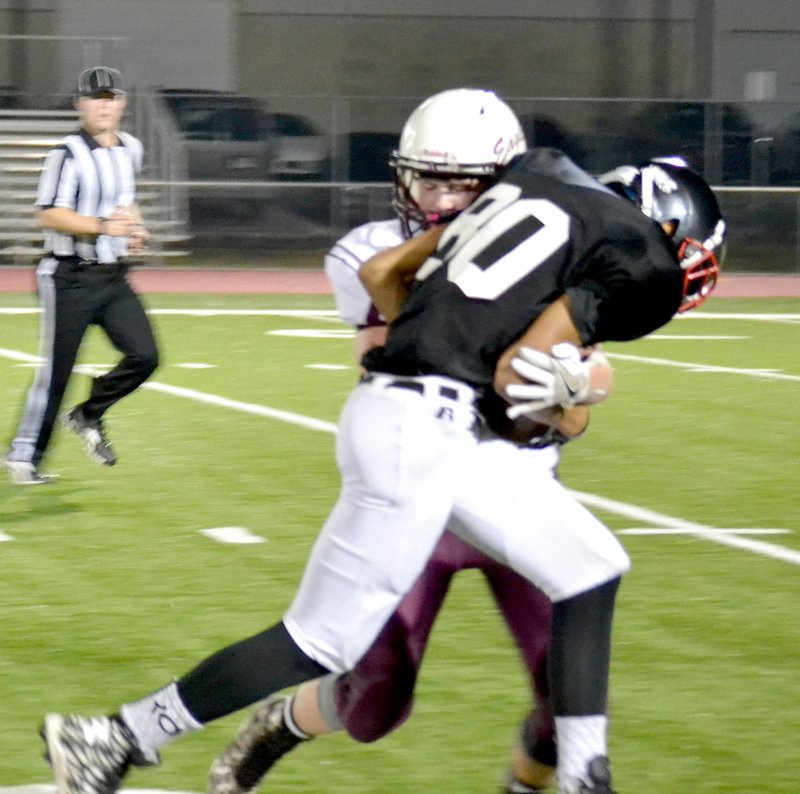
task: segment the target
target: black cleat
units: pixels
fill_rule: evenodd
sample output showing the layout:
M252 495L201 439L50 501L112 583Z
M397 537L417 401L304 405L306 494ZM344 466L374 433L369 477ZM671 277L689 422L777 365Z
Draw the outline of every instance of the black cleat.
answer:
M45 758L53 767L57 794L115 794L130 766L151 766L158 763L158 757L147 758L138 747L132 734L122 721L114 717L89 717L48 714L39 732L46 744Z
M284 710L289 697L282 695L273 695L257 706L241 727L234 740L215 760L211 766L207 792L211 794L246 794L255 790L261 780L279 759L305 740L299 737L288 728L284 718Z
M75 433L83 440L86 453L91 460L100 465L113 466L117 461L117 457L106 437L102 419L96 419L92 420L86 419L80 406L76 406L62 417L62 425Z
M577 794L616 794L611 787L611 775L608 758L604 756L597 756L589 762L587 770L588 783L582 783L580 787L577 791Z

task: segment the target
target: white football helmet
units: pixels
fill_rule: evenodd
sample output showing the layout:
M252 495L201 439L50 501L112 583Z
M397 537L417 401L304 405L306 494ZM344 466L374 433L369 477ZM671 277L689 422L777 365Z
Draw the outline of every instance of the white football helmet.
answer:
M420 178L479 180L483 189L493 183L502 169L528 148L519 119L511 109L491 91L476 89L460 88L443 91L428 98L411 113L402 130L398 148L392 155L390 163L395 175L394 207L400 217L407 235L438 220L427 216L417 205L417 185Z

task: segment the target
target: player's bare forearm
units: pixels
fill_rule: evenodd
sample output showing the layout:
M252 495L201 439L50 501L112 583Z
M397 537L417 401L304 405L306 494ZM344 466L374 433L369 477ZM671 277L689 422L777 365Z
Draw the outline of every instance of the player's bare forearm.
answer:
M528 347L548 353L553 345L565 342L580 346L581 342L577 328L572 319L568 299L563 295L547 307L522 336L501 355L495 370L494 383L495 389L499 394L503 395L507 386L512 383L524 383L522 379L511 366L511 362L520 347Z
M495 372L495 389L505 399L509 399L507 389L510 385L513 393L515 383L526 388L526 396L513 395L518 398L515 417L510 411L509 416L513 424L540 423L554 427L568 437L577 436L585 430L589 419L588 405L598 402L610 394L613 378L611 366L599 350L582 348L579 353L586 367L586 388L567 404L551 403L543 397L550 392L543 388L547 382L536 367L525 369L526 364L541 364L530 352L536 350L546 354L543 360L548 361L554 346L566 343L574 346L575 356L579 355L577 347L580 343L578 331L572 319L568 299L563 296L548 307L515 344L511 345L502 355ZM547 404L535 410L528 410L537 402ZM544 376L549 379L551 375L545 371ZM523 429L515 427L517 435Z
M569 438L574 438L586 430L589 420L589 408L585 405L575 405L567 408L556 406L541 410L534 415L536 421L554 428ZM533 417L528 417L528 421L533 421Z
M402 305L406 298L414 276L421 266L435 250L437 243L446 226L442 225L428 230L392 248L386 249L376 254L364 263L359 271L359 276L377 309L390 325L398 317Z

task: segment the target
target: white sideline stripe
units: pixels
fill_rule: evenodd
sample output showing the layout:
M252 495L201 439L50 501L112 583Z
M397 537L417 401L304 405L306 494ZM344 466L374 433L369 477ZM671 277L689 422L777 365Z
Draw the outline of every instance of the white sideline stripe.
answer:
M271 335L285 337L314 338L335 339L350 339L356 336L355 330L348 328L331 328L327 329L280 329L265 331L265 335Z
M800 552L759 541L742 538L723 533L714 534L713 528L662 515L644 508L577 491L570 491L581 502L631 519L668 528L681 527L695 537L730 546L800 566ZM338 429L335 424L293 413L225 398L191 389L171 386L157 382L146 382L140 387L200 402L282 421L309 429L336 434ZM0 356L20 360L36 360L36 357L16 351L10 351L0 348Z
M661 366L665 366L699 372L707 372L743 375L748 377L763 378L793 382L800 382L800 376L787 374L768 369L748 369L725 367L666 359L608 352L604 351L607 358L632 361Z
M299 310L233 309L196 309L164 308L162 309L147 309L148 314L160 315L209 317L220 316L277 316L314 318L326 321L340 322L337 311L320 309ZM800 323L800 314L792 313L755 313L705 312L694 310L677 316L673 319L683 321L696 319L711 320L737 320L794 324ZM15 315L37 314L41 312L40 307L0 307L0 314Z
M12 541L14 537L3 532L0 532L0 542L5 542ZM2 791L1 788L0 791Z
M790 324L800 323L800 314L790 313L723 313L701 312L693 310L677 316L672 319L682 320L705 319L745 320L763 322L774 322Z
M679 528L691 536L769 557L796 565L800 565L800 552L760 541L741 537L700 524L685 521L660 514L654 511L595 495L572 490L571 492L585 505L617 514L624 517L669 529Z
M733 535L780 535L791 534L791 530L778 528L708 528L704 532L715 533L723 533ZM644 536L651 535L669 535L692 534L692 530L677 527L669 528L635 527L617 530L617 534L628 535L640 535Z
M35 785L24 785L9 787L0 787L0 794L57 794L55 785L51 784ZM121 794L197 794L194 792L171 791L156 789L136 789L124 788L119 790Z
M164 315L205 316L265 316L294 317L325 320L333 319L338 323L342 323L339 319L337 310L312 309L306 310L298 310L218 309L149 309L147 314Z
M332 319L340 323L337 310L312 309L306 310L278 310L238 309L166 309L148 309L146 313L157 315L190 316L204 317L227 316L265 316L296 317L323 320L327 322ZM41 307L0 307L0 314L17 315L41 314Z
M665 334L657 333L645 337L649 340L659 341L660 340L738 340L751 339L747 336L721 335L691 335Z

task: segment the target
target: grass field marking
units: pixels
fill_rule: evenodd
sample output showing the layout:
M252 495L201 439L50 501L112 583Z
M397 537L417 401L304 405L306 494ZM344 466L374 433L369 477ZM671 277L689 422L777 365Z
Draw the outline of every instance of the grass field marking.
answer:
M13 536L7 534L1 531L0 532L0 542L8 542L13 540Z
M236 309L148 309L147 314L160 315L208 317L225 316L240 316L244 317L253 316L268 316L294 318L303 318L327 322L342 323L338 315L338 311L321 309L297 310L286 309L282 310Z
M688 534L701 539L758 554L795 565L800 565L800 552L794 550L720 531L708 526L666 516L650 510L592 494L572 490L573 495L585 505L610 512L627 518L667 529L679 528Z
M188 399L198 402L239 411L299 426L311 430L335 434L337 430L336 424L295 413L231 399L187 388L171 386L157 381L147 381L139 387Z
M704 532L719 533L723 533L737 535L781 535L792 534L792 530L777 528L708 528ZM646 535L670 535L691 534L692 530L688 530L684 528L663 528L641 527L633 527L619 530L618 529L616 534L645 536Z
M148 314L161 315L210 317L219 316L270 316L303 317L328 322L341 322L336 309L312 309L302 310L280 309L210 309L168 308L152 308L147 310ZM694 310L677 316L673 319L683 321L695 319L714 320L736 320L793 324L800 324L800 314L787 312L764 313L707 312ZM0 314L19 315L34 314L42 312L39 307L0 307Z
M656 341L663 340L668 340L672 341L677 340L702 341L712 341L747 340L751 338L747 336L721 335L693 335L663 334L657 333L648 336L647 339Z
M202 317L235 316L247 317L256 316L270 316L294 318L303 318L329 322L341 323L337 310L317 309L300 310L282 309L192 309L162 308L160 309L147 309L147 314L170 316L187 316ZM15 315L41 314L41 307L0 307L0 314Z
M0 794L57 794L55 784L33 784L8 787L0 787ZM194 792L176 791L170 791L158 789L135 789L125 788L119 790L121 794L195 794Z
M330 328L326 329L278 329L263 332L266 335L273 335L283 337L314 338L323 339L350 339L355 338L355 331L350 328Z
M209 538L217 542L229 544L257 544L266 542L266 539L252 533L244 527L230 526L226 527L218 527L199 530L199 534Z
M790 324L800 324L800 314L790 313L731 313L699 312L694 310L677 316L673 319L681 320L706 319L741 320L763 322L772 322Z
M769 369L750 369L726 367L667 359L609 352L604 351L607 358L631 361L683 369L688 371L718 373L742 375L748 377L764 378L792 382L800 382L800 375L792 375Z
M321 432L337 433L337 426L332 423L298 414L251 403L247 403L187 388L172 386L156 381L147 381L139 387L142 388L173 395L200 402L269 418ZM38 363L41 359L36 356L0 348L0 357L31 363ZM82 374L93 376L100 374L105 370L93 368L86 365L77 365L73 371Z
M0 357L29 364L38 365L42 360L40 357L8 349L0 348Z

